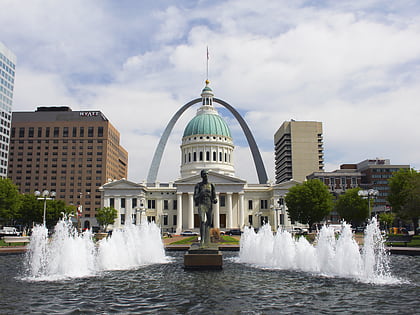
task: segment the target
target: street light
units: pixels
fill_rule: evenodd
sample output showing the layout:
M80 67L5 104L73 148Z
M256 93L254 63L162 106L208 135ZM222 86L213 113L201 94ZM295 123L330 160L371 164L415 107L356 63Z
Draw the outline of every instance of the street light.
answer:
M369 220L371 217L371 211L370 200L371 198L375 198L378 196L379 192L379 191L374 189L370 189L368 190L360 190L358 191L358 195L364 199L368 199L368 212Z
M46 226L46 201L49 200L53 200L56 195L56 192L54 191L49 192L48 190L44 190L41 194L41 192L37 190L34 193L34 194L37 198L37 200L44 200L43 219L43 224L45 228Z

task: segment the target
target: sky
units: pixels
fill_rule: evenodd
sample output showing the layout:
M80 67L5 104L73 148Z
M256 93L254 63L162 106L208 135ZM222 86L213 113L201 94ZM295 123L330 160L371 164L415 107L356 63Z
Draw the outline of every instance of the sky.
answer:
M128 179L139 183L146 179L155 148L168 122L180 107L201 95L207 75L207 46L209 50L208 74L215 96L229 103L244 117L254 136L263 158L269 179L274 181L274 134L285 120L320 121L323 125L325 171L333 171L345 163L356 163L375 157L390 159L392 164L407 164L418 170L420 166L420 126L420 2L413 0L386 1L364 0L337 1L225 0L186 0L182 1L162 0L137 1L133 0L0 0L0 41L17 55L13 111L35 111L38 106L68 105L74 110L100 110L121 133L121 144L129 153ZM176 124L166 147L158 175L160 182L173 181L180 177L180 147L183 130L196 111L196 107L188 109ZM217 108L231 128L234 139L236 176L253 183L258 182L249 147L239 125L227 110Z

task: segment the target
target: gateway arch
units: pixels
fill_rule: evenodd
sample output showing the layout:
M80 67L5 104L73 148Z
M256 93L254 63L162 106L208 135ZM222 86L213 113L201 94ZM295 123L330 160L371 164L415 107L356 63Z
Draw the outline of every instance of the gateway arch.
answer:
M247 124L240 114L230 105L227 102L213 97L213 101L227 108L233 115L239 123L245 135L252 154L258 178L260 184L266 184L268 179L264 164L261 155L254 138ZM202 102L202 98L196 98L180 108L171 119L165 129L161 137L154 154L147 178L147 183L154 183L156 180L161 161L166 144L175 124L183 113L190 107L197 103Z

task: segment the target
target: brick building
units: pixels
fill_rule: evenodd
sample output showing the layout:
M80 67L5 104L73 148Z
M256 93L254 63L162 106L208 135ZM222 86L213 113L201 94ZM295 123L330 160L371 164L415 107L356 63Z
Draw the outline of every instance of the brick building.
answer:
M128 158L127 152L120 144L120 135L117 130L100 111L72 111L69 107L63 106L61 107L38 107L35 112L12 112L12 121L8 176L19 188L21 193L32 193L36 190L47 190L56 192L56 198L63 200L68 204L81 205L83 210L81 221L82 227L96 226L95 210L101 207L101 195L98 188L110 179L118 179L127 178Z

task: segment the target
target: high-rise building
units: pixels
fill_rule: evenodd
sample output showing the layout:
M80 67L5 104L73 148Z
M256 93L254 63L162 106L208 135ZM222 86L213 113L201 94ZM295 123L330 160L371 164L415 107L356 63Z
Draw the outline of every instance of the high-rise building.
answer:
M16 57L9 49L0 42L0 177L3 178L7 177L7 172L8 158L10 135L11 119L14 85L15 71Z
M288 181L292 179L301 182L305 180L306 176L314 172L322 171L324 166L323 161L323 148L322 123L313 121L295 121L294 120L284 122L277 131L274 136L275 152L275 179L277 184L283 182Z
M82 206L82 214L81 223L83 228L97 225L94 219L95 215L95 210L101 207L101 195L98 188L110 180L118 180L127 177L128 157L127 151L120 144L120 135L117 130L100 111L72 111L69 107L64 106L60 107L38 107L35 112L13 112L10 145L9 167L8 176L19 188L21 193L32 193L36 190L41 191L45 189L56 192L56 199L65 200L67 204Z

